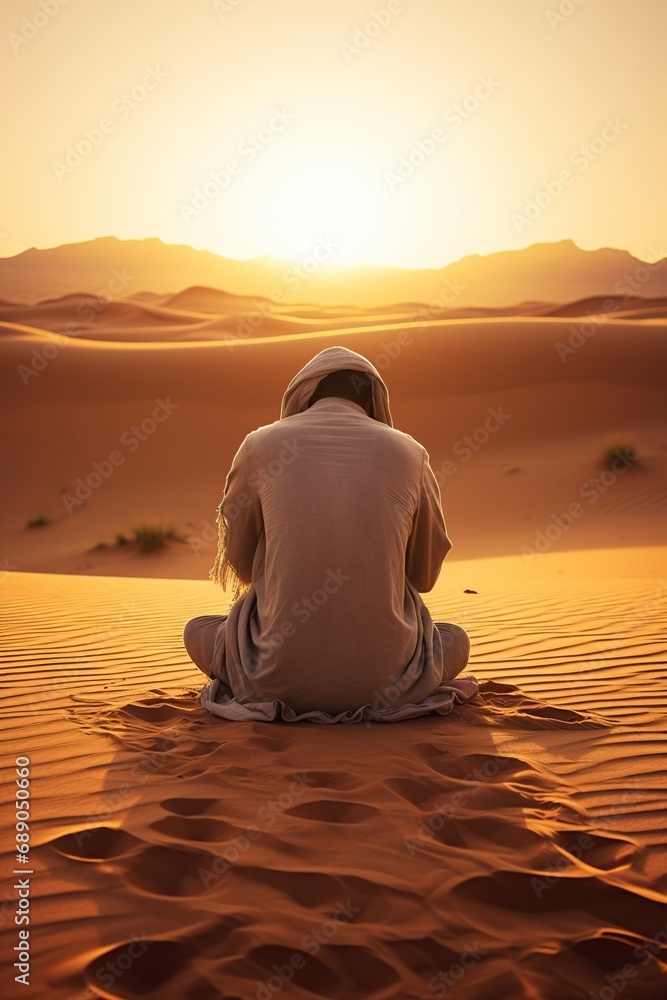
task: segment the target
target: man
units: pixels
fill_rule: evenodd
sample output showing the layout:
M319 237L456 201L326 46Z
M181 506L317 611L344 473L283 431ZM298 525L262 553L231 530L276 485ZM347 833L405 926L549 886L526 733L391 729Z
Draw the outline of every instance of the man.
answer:
M455 680L467 664L470 646L466 631L454 624L434 623L418 592L432 590L451 543L446 532L438 486L424 448L412 437L393 428L386 385L373 365L363 356L340 346L321 351L291 381L283 398L280 419L247 435L235 456L218 510L219 552L211 577L225 586L232 583L236 599L227 616L201 616L187 623L183 642L196 665L212 679L202 693L202 705L224 718L326 722L372 720L391 721L435 711L444 714L477 694L477 681L469 676Z

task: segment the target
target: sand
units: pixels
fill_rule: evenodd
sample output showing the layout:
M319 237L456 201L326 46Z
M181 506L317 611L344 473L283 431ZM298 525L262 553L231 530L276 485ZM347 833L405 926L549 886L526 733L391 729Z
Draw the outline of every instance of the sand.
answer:
M9 482L21 485L5 496L0 521L0 554L17 570L205 579L213 560L214 514L231 460L246 432L278 417L280 398L290 378L314 353L333 342L349 346L375 361L390 389L395 424L426 445L439 481L454 543L453 559L515 554L533 548L548 531L547 551L653 544L660 538L661 515L667 506L667 439L664 426L664 372L667 368L666 319L621 317L613 311L594 321L588 316L593 300L586 300L582 316L503 315L452 319L417 319L414 305L397 306L393 311L351 315L348 309L320 310L317 321L282 308L279 315L264 315L256 304L209 290L191 289L170 298L179 308L167 325L149 314L155 304L109 302L76 337L62 333L86 296L11 311L11 321L0 311L0 387L4 415L12 431L0 444L0 464ZM184 540L155 560L138 558L130 548L120 552L114 539L146 521L173 521ZM634 468L609 475L599 464L607 445L630 441L642 459ZM583 510L560 535L553 521L574 503ZM223 310L229 299L229 309L202 317L195 307ZM41 518L48 523L33 529L26 525Z
M508 315L418 319L409 303L363 315L352 308L281 310L244 338L219 339L225 323L253 313L242 300L192 288L175 296L140 297L94 319L85 336L62 337L81 296L1 314L2 406L9 423L0 458L10 490L0 520L4 759L31 758L30 990L3 971L9 995L84 1000L204 1000L266 997L407 1000L454 995L461 1000L657 999L663 995L667 962L667 852L665 830L665 654L667 449L664 419L665 322L658 304L628 303L582 334L587 311L537 316L535 303ZM181 646L182 625L193 615L225 610L229 599L205 580L213 555L211 524L230 460L246 431L275 417L285 383L310 355L331 343L345 343L379 363L390 390L395 423L425 443L440 479L454 548L427 603L435 616L462 624L472 635L471 671L480 679L480 698L446 718L425 718L391 726L327 727L224 723L201 710L197 695L203 680ZM115 533L158 518L172 519L185 540L149 557L114 542ZM18 942L13 852L5 856L1 935L5 957ZM631 442L640 460L611 472L600 463L606 445ZM97 470L100 480L78 504L75 490ZM556 348L574 335L582 341L563 362ZM14 808L3 803L2 828L13 833Z
M555 998L598 996L625 965L635 969L626 995L658 998L664 985L665 949L667 865L664 824L666 699L663 624L667 585L641 570L651 566L651 552L632 549L629 560L607 551L602 559L620 575L586 576L577 571L578 553L547 557L530 580L511 557L454 564L427 600L433 612L462 623L473 635L472 669L482 682L480 699L446 719L430 718L389 726L333 727L223 724L197 706L199 678L178 641L183 620L221 607L220 596L210 583L15 573L2 582L8 624L3 641L5 750L30 756L34 801L31 912L33 997L259 997L276 994L295 997L438 997L449 980L463 999L490 996ZM2 944L13 945L17 929L5 922Z

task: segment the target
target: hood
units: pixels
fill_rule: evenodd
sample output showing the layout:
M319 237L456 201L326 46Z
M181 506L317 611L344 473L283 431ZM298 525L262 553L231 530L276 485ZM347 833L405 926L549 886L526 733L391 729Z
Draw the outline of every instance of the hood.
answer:
M372 383L372 418L393 427L387 387L375 366L363 356L342 346L334 346L321 351L306 364L294 377L289 384L282 400L280 418L288 417L306 410L311 396L322 379L334 371L349 369L362 372L370 376Z

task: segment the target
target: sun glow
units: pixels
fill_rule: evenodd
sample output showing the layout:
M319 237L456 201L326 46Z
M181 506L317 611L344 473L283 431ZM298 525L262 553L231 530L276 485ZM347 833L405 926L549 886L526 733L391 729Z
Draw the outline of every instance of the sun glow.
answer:
M347 264L360 262L372 255L377 246L382 214L383 193L375 178L369 176L347 164L321 161L300 161L298 165L290 167L272 177L265 193L265 231L275 256L296 260L311 254L318 245L326 247L326 253L321 255L323 264Z

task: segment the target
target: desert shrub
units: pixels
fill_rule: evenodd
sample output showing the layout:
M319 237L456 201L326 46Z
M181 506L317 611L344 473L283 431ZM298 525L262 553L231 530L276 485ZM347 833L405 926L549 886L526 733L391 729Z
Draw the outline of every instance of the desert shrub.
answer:
M616 441L606 446L602 456L602 463L605 468L612 468L620 459L626 467L630 467L638 462L638 455L636 447L631 443L627 441Z
M51 522L43 515L39 515L27 522L27 528L35 528L44 526L49 524Z
M168 541L178 541L182 540L173 524L150 523L146 522L135 526L132 530L132 540L141 554L148 554L165 548Z

